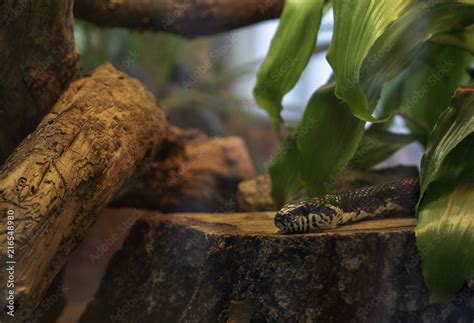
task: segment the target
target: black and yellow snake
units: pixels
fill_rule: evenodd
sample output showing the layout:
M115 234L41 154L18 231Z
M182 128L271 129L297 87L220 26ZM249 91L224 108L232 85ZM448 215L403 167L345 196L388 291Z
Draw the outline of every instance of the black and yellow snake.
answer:
M356 190L343 193L305 199L290 203L284 206L281 210L276 213L274 220L277 227L284 233L294 233L315 230L331 229L343 224L377 217L404 216L413 215L415 211L415 207L419 197L419 186L417 178L408 178L398 181L384 184L361 188Z

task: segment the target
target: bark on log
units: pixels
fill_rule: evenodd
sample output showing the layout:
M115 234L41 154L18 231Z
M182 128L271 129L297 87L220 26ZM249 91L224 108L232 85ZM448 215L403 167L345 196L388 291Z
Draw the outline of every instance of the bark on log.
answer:
M2 264L6 259L15 261L15 288L17 305L14 321L23 321L38 304L53 278L66 262L68 255L80 241L98 213L106 205L145 158L153 155L166 132L164 113L158 108L152 95L137 81L114 69L109 65L104 65L90 75L72 83L51 111L42 121L35 132L22 142L0 170L0 239ZM7 253L7 210L14 211L14 222L15 254ZM3 289L6 284L6 272L2 270L0 276ZM2 296L1 304L4 310L5 300Z
M64 279L64 275L65 269L63 268L56 276L51 283L44 297L38 307L34 311L23 323L47 323L56 322L61 315L66 305L66 297L65 292L67 289L63 283Z
M159 210L163 212L226 212L235 211L237 207L237 191L239 182L255 177L255 170L244 143L239 137L215 138L209 138L197 130L180 130L173 127L164 142L158 159L146 164L132 182L117 197L111 205L115 207L132 207Z
M194 37L214 34L259 22L279 17L285 0L241 0L237 1L231 0L165 0L161 1L149 0L75 0L74 13L76 17L92 22L100 26L129 28L133 29L170 32L187 37Z
M81 322L268 322L436 322L469 322L474 312L474 290L465 289L451 305L428 305L428 294L421 275L420 260L415 244L414 228L415 218L404 218L369 221L338 228L329 232L298 235L278 235L273 225L273 213L242 213L224 215L196 214L166 215L150 214L136 223L122 248L112 259L98 291L82 317Z
M0 166L10 154L28 134L34 131L41 119L52 107L74 76L76 72L76 64L79 55L75 52L73 26L73 0L18 1L14 0L8 0L0 2L0 154Z

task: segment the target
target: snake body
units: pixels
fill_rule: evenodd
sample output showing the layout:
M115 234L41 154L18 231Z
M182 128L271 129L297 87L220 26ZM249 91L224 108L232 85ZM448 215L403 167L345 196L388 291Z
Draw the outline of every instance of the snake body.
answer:
M416 205L419 197L419 189L418 178L408 178L394 182L366 187L344 193L334 194L313 198L304 199L285 205L275 216L274 220L277 227L284 233L290 233L303 232L315 230L331 229L347 223L378 217L382 218L387 217L405 216L414 214Z

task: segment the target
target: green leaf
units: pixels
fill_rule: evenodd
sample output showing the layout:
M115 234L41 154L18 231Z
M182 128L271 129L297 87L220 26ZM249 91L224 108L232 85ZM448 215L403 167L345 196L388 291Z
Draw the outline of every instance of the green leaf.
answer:
M301 173L301 181L309 196L315 196L327 193L333 186L337 184L344 173L349 162L356 150L363 135L365 123L353 116L348 105L335 96L335 82L316 91L307 106L298 130L298 136L297 140L300 157Z
M426 42L435 35L451 32L460 32L474 23L474 2L470 0L441 0L434 2L417 2L411 6L395 21L390 25L370 50L362 68L360 81L363 91L371 101L376 101L384 84L395 77L415 59Z
M360 84L360 74L363 63L376 41L385 31L390 24L399 17L403 11L411 2L407 0L361 0L357 1L333 0L333 7L335 19L333 39L326 57L334 70L336 81L336 95L348 103L354 115L363 120L374 122L378 121L371 115L376 102L369 103L368 99Z
M418 220L416 229L417 243L422 259L425 282L430 291L432 301L449 301L462 286L465 281L474 275L474 172L472 168L474 163L474 87L459 89L450 106L440 117L430 136L426 152L422 162L421 191L421 199L417 211Z
M319 29L323 11L323 0L286 0L280 20L279 26L273 38L268 55L257 73L257 81L253 91L256 102L260 107L266 110L274 123L278 126L281 121L280 113L282 109L282 99L295 85L311 57L315 47L317 35Z
M290 136L280 147L277 153L273 158L269 169L272 185L272 198L276 206L280 207L290 198L297 194L302 188L300 180L300 172L299 167L300 159L297 148L296 139L294 136Z
M388 121L382 124L385 130L389 130L393 125L395 112L399 110L402 103L403 98L404 82L406 75L407 70L404 70L395 78L384 85L381 92L380 98L377 104L374 114L377 116L393 116Z
M430 39L430 41L439 44L453 46L464 50L468 52L472 55L474 55L474 25L464 31L456 33L452 33L440 34L435 36Z
M354 117L346 104L335 96L335 83L334 82L317 90L308 104L301 122L294 134L286 140L273 160L270 169L270 174L272 181L272 196L276 205L281 207L290 197L294 197L304 186L309 196L321 195L328 192L340 180L364 133L364 122Z
M442 112L447 108L454 92L459 86L467 83L470 80L465 68L469 65L469 54L460 49L452 47L448 47L435 44L427 44L423 49L422 54L410 66L404 82L404 89L400 109L402 113L410 115L423 123L427 128L423 129L409 120L405 120L408 127L413 133L424 138L424 144Z
M371 115L380 95L383 85L404 70L419 52L421 46L433 36L450 32L459 32L464 30L474 23L474 4L472 0L411 1L407 0L362 0L355 3L349 1L335 0L334 7L336 20L333 41L329 49L328 58L335 71L337 84L336 95L348 102L354 115L364 120L376 122L377 120Z
M461 85L467 84L469 77L466 68L473 59L469 54L462 50L454 47L444 46L428 42L422 48L419 56L410 63L409 67L384 86L376 113L380 115L398 114L404 117L406 125L422 144L426 145L429 135L441 113L446 109L455 90Z
M400 149L417 140L416 136L408 134L400 134L392 133L384 129L383 126L380 127L376 124L373 125L366 131L360 144L350 163L351 167L362 169L367 169L383 161Z

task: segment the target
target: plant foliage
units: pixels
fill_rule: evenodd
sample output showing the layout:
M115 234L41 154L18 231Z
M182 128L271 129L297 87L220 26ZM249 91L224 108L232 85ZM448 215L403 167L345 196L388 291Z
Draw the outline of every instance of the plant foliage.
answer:
M446 275L448 268L439 265L449 252L464 244L474 245L472 238L472 227L474 191L472 187L474 178L465 174L473 164L472 139L468 117L474 115L471 101L455 102L446 110L455 89L469 81L466 69L473 60L474 0L361 0L355 1L333 0L334 32L327 56L335 74L327 84L316 91L308 103L299 126L286 140L273 160L269 170L272 180L272 195L276 205L281 205L304 188L310 197L329 192L348 167L367 168L379 163L407 144L417 141L428 148L422 166L422 201L418 210L419 222L417 229L419 248L427 246L443 232L450 240L450 247L434 251L422 258L427 283L434 295L451 296L468 274L472 274L472 249L464 256L454 254L449 256L462 262L455 270L455 275ZM254 92L257 104L266 110L276 125L280 126L283 97L297 82L313 51L323 10L323 1L303 0L288 0L268 55L259 72ZM393 133L391 127L395 115L401 116L411 133L404 135ZM288 69L288 57L295 58ZM375 122L372 126L366 128L366 122Z
M422 161L421 192L421 199L418 209L418 220L416 230L418 248L422 257L425 281L432 293L432 301L449 301L466 280L474 275L474 173L473 169L474 155L474 87L460 89L454 98L450 107L443 112L432 132L429 139L427 149Z
M315 47L317 35L323 12L323 0L313 0L309 1L293 0L286 0L279 27L272 41L269 53L259 70L257 76L257 82L254 89L254 96L258 105L265 109L277 127L280 123L280 113L282 109L282 99L295 85L311 57Z

